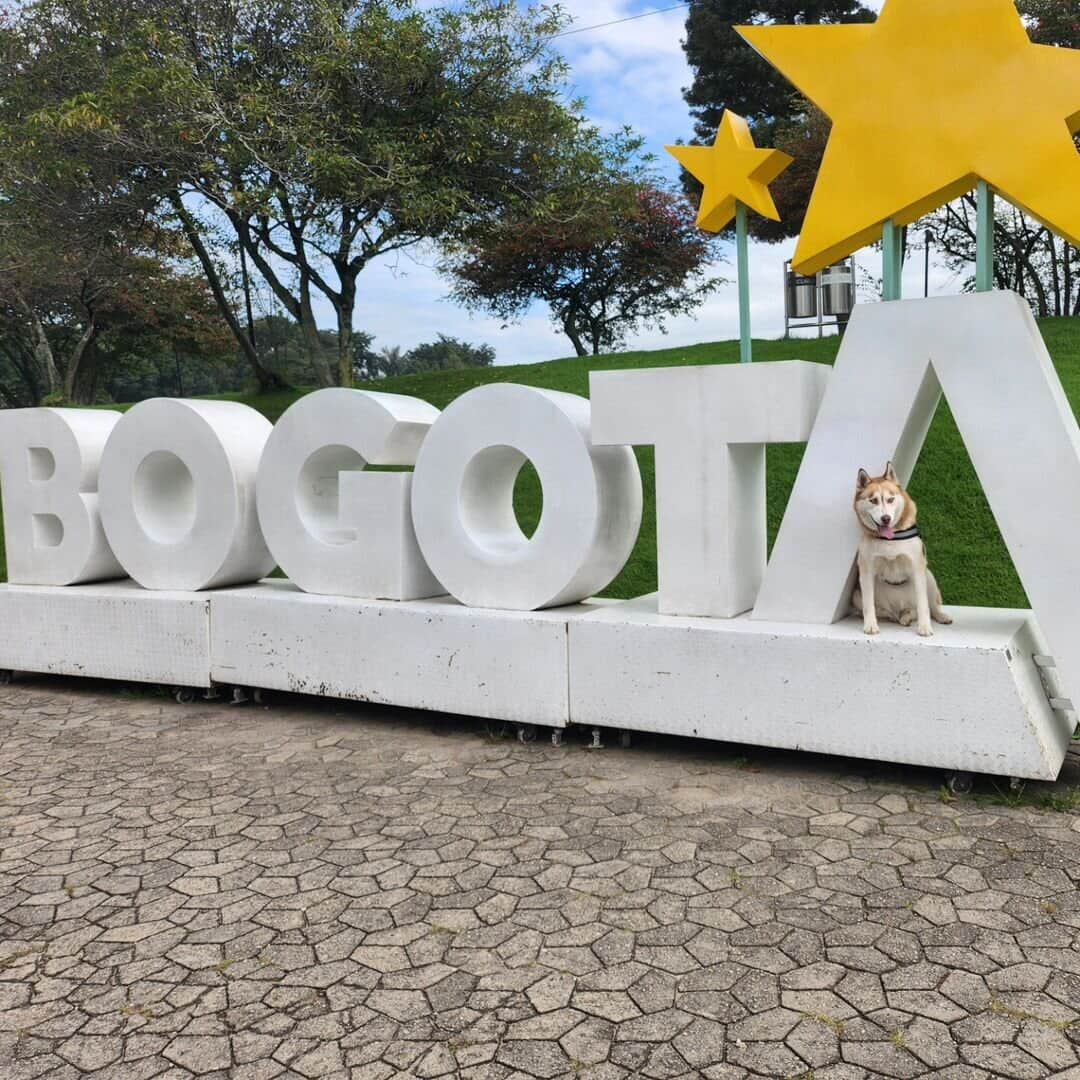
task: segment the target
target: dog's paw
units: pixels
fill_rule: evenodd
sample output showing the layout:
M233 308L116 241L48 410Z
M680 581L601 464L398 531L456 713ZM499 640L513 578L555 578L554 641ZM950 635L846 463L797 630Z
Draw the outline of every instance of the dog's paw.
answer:
M917 630L918 635L922 637L928 637L933 636L933 629L929 626L920 626Z
M951 625L954 621L952 617L944 612L934 617L935 621L943 625Z
M864 634L869 635L876 635L880 633L879 628L877 624L871 625L864 625Z
M898 620L900 625L906 627L911 625L915 620L916 616L914 612L910 611L903 611Z

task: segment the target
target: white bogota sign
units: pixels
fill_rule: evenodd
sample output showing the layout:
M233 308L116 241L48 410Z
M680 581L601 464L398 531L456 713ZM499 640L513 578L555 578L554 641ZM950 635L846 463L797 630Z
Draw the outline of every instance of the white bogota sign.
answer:
M236 403L156 399L126 412L34 408L0 413L0 472L10 586L0 588L0 668L206 686L216 682L369 700L563 728L571 723L674 733L1023 777L1056 777L1073 727L1067 694L1080 695L1080 433L1027 304L1010 293L862 306L853 318L835 368L795 362L593 373L590 398L497 383L467 392L442 412L414 398L358 390L324 389L300 400L275 424ZM911 473L942 391L947 398L1033 607L1033 612L953 608L955 623L928 640L896 626L871 639L846 618L858 530L850 506L856 468L895 460L902 481ZM627 602L591 601L622 569L637 539L644 505L634 445L655 446L659 593ZM765 445L809 443L771 560L765 560ZM526 460L537 469L544 492L543 516L532 538L523 535L512 508L515 478ZM263 580L278 565L289 580Z

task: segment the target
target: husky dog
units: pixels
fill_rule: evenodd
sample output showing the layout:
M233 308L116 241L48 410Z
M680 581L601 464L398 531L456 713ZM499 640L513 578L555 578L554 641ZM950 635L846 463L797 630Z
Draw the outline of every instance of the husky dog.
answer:
M925 546L916 523L917 508L912 498L898 483L892 462L888 462L884 475L872 479L864 469L859 470L853 507L863 532L858 549L859 584L852 597L853 614L862 614L865 634L879 633L878 618L908 626L916 621L919 636L932 636L931 620L947 625L953 621L942 607L942 598L935 579L928 566Z

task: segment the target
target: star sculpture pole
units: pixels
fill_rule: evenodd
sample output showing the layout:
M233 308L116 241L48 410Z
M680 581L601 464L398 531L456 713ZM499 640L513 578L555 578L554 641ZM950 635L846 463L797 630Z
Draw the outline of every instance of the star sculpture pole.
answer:
M995 215L993 191L985 180L979 180L977 190L976 282L976 291L990 291L993 287L994 257L994 229Z
M684 167L704 185L697 220L698 228L718 234L735 218L740 322L740 360L745 363L752 360L749 289L747 210L751 209L776 222L781 219L767 187L792 163L792 158L781 151L756 148L745 119L725 110L713 146L671 146L665 147Z
M888 249L896 243L898 229L976 187L980 193L978 286L992 288L993 193L999 193L1075 246L1080 246L1080 157L1071 136L1080 130L1080 50L1032 44L1012 0L887 0L876 23L838 26L745 26L738 32L833 120L833 127L793 262L798 273L811 274L883 235ZM895 276L900 252L886 252ZM888 283L898 296L898 279Z

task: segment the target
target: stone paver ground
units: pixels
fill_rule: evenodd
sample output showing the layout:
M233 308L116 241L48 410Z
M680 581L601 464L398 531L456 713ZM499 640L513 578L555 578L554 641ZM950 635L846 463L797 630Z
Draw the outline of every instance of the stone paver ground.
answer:
M406 712L294 700L272 709L189 706L78 682L35 680L0 689L0 1078L45 1077L424 1078L815 1077L1080 1078L1080 817L965 799L941 801L933 773L751 751L671 739L600 752L494 738L472 723Z

